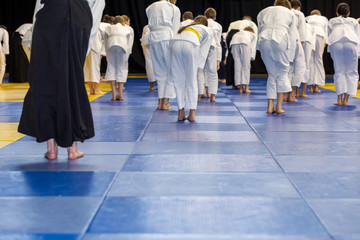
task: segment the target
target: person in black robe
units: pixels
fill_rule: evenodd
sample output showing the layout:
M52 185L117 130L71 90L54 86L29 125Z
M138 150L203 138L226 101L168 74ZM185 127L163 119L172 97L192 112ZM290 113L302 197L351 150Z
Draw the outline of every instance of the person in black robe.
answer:
M228 86L232 86L233 88L231 89L237 89L237 87L235 85L234 76L235 78L235 73L234 60L231 52L230 43L233 37L239 30L237 29L232 29L228 34L226 38L226 44L228 48L228 55L226 59L226 85Z
M77 141L83 141L94 136L94 128L90 105L85 87L83 68L87 53L90 34L92 26L92 13L86 0L41 0L45 5L37 14L33 33L32 50L29 71L29 78L30 88L25 98L18 131L22 133L35 137L38 142L47 141L48 148L45 157L50 160L57 159L57 146L68 147L68 159L75 159L85 155L77 150Z

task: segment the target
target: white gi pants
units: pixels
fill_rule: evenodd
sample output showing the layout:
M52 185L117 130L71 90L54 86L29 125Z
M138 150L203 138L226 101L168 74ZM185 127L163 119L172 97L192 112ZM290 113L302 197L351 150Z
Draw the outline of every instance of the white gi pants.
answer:
M302 79L302 83L307 83L309 82L310 74L310 65L312 54L312 47L310 43L309 42L305 42L303 46L305 59L305 65L306 69L305 70L304 77Z
M150 44L151 57L153 65L154 74L157 81L158 93L158 99L167 98L175 98L175 93L174 86L173 82L171 78L171 56L170 41L161 41L163 42L158 42Z
M1 50L0 53L0 83L1 85L4 77L6 66L6 60L5 55Z
M196 77L197 77L198 64L197 57L200 51L199 47L192 43L188 41L184 41L178 40L173 43L172 48L171 60L172 62L171 68L172 78L173 79L175 88L177 101L179 110L183 108L193 109L197 109L197 97L198 93Z
M214 47L210 47L209 53L206 61L204 69L206 81L205 79L205 85L208 86L209 94L217 94L218 88L218 84L217 65L217 58L216 51Z
M236 45L232 45L231 50L234 60L235 75L234 76L235 86L244 85L249 85L250 81L251 59L251 50L250 46L243 44L234 44Z
M198 88L198 93L199 95L203 95L205 92L205 74L204 69L198 68L197 78Z
M303 82L305 71L306 73L305 55L304 50L300 41L297 41L294 61L290 64L289 77L291 84L292 87L300 87L302 80Z
M84 68L84 72L85 82L89 82L100 83L100 60L101 58L100 53L96 53L92 48L85 60Z
M323 63L323 55L325 47L325 43L326 43L324 38L319 36L316 36L316 45L315 50L312 54L311 60L310 63L310 76L308 84L315 84L320 86L324 86L325 84L325 71Z
M358 71L358 61L357 44L353 42L347 41L339 41L329 46L330 53L334 63L334 68L335 72L334 77L334 81L337 95L345 93L351 95L356 95L357 91L357 87L359 78Z
M145 65L147 77L149 82L155 82L156 80L154 75L153 66L151 58L150 47L148 46L142 46L145 60Z
M261 53L261 56L266 67L268 73L267 88L267 99L277 99L277 93L284 93L292 91L291 85L289 80L288 75L290 64L289 58L287 52L287 40L285 39L279 44L272 40L263 39L259 43L259 49Z
M106 80L120 82L125 83L127 79L127 72L123 70L126 63L126 53L124 49L118 46L114 46L109 49L107 53L107 59L108 63L105 78Z

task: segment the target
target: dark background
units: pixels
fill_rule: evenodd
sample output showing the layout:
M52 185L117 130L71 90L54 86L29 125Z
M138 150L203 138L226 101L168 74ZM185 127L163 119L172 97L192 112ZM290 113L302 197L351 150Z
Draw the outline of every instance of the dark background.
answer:
M223 27L223 31L226 32L230 22L241 19L245 15L251 16L256 23L256 15L264 8L273 4L274 0L178 0L177 5L180 9L182 13L186 11L192 11L194 15L203 14L204 10L209 7L214 7L217 11L217 20ZM145 12L146 7L156 0L106 0L106 6L104 13L111 15L128 15L131 20L131 25L134 29L135 37L133 52L130 58L130 64L129 69L131 73L141 73L145 72L144 65L144 59L139 40L141 37L143 27L147 24L147 20ZM36 0L1 0L0 9L0 24L7 26L10 36L22 23L30 23L32 20L34 8ZM341 2L345 2L349 4L351 8L351 16L355 18L360 18L360 5L359 0L302 0L302 11L307 17L312 9L319 9L323 15L330 19L336 15L335 12L337 4ZM265 73L266 71L258 52L257 59L252 64L252 73ZM331 59L328 53L324 53L324 63L327 74L333 73L333 68Z

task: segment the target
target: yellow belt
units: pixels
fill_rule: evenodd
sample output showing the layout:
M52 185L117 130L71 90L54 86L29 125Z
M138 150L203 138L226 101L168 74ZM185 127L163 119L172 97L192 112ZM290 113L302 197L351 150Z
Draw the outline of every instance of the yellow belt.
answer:
M198 39L200 43L200 36L198 32L198 31L195 30L195 29L188 27L183 30L185 31L190 31L194 33L195 33L198 38Z

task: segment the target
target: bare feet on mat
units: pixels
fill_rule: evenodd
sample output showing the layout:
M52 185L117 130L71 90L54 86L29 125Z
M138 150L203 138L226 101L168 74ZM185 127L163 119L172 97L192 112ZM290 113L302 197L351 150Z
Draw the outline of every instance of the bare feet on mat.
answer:
M343 105L343 103L341 102L335 102L332 104L336 105L340 106L338 105Z
M78 152L77 142L73 142L73 145L72 146L67 148L68 154L68 159L70 160L74 160L80 158L84 156L84 153L79 151Z
M178 111L178 121L185 121L186 119L185 112L184 108Z
M309 96L305 94L301 94L300 97L301 97L305 98Z
M245 94L246 93L248 94L252 92L249 90L245 90Z
M272 114L276 112L274 109L269 109L265 112L268 114Z
M286 112L285 111L281 109L280 110L276 110L277 115L278 114L282 114Z
M244 93L244 91L241 87L239 91L240 94Z
M215 95L211 94L210 98L210 102L216 102Z
M188 117L186 119L190 122L194 122L195 120L195 110L194 109L190 109L190 111Z
M56 160L57 158L57 154L54 152L46 152L44 156L45 158L51 161L52 160Z
M57 158L58 150L58 146L54 138L47 140L47 151L44 156L46 159L51 160L56 160Z

